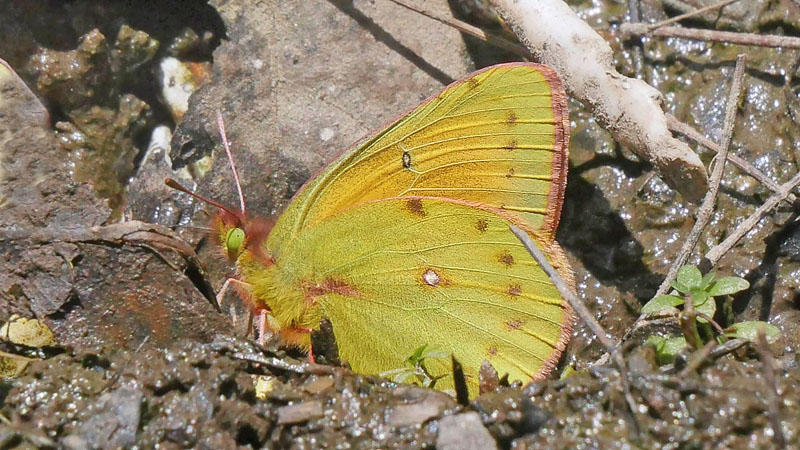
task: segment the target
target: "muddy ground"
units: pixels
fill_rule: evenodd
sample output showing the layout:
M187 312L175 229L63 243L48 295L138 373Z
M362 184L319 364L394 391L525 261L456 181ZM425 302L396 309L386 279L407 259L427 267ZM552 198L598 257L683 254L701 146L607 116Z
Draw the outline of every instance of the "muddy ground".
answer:
M776 409L788 447L800 447L797 362L800 268L800 231L793 208L784 204L766 218L715 268L719 274L743 276L753 287L728 301L733 320L765 320L781 329L781 339L772 346L778 381L770 385L755 351L745 348L678 376L683 358L670 371L657 366L652 348L640 345L647 336L677 331L675 324L659 322L638 330L625 345L635 412L628 409L615 371L609 366L591 366L603 352L586 328L579 323L561 366L574 365L578 374L525 387L501 387L464 406L445 394L350 373L345 369L305 364L303 357L272 346L260 347L241 337L246 327L244 307L231 297L221 310L211 300L232 268L196 227L207 224L206 207L162 186L167 175L227 204L237 203L226 160L215 143L215 109L223 109L239 162L248 208L264 215L278 215L301 184L346 146L471 70L511 58L438 23L385 1L154 2L146 7L125 2L12 2L0 12L0 55L18 75L2 70L0 194L0 322L16 315L39 318L53 330L57 344L41 349L2 343L0 350L33 359L21 374L0 383L0 448L315 448L327 446L366 448L765 448L778 446L768 411ZM575 268L579 294L613 337L621 338L637 319L640 306L652 296L694 221L695 208L653 175L650 166L613 142L581 105L571 104L572 136L567 196L558 238ZM736 53L748 54L747 88L738 112L731 150L782 184L798 171L798 70L800 54L795 50L753 48L673 39L623 41L617 31L627 12L623 1L568 2L612 44L620 73L643 78L663 93L668 111L718 142ZM687 26L792 36L800 31L800 9L792 2L752 1L684 22ZM770 195L756 180L728 165L713 220L702 237L693 262ZM664 20L704 1L640 1L641 21ZM489 26L488 18L454 2L436 1L427 8ZM769 390L775 387L779 400L770 402ZM704 162L713 155L699 147Z

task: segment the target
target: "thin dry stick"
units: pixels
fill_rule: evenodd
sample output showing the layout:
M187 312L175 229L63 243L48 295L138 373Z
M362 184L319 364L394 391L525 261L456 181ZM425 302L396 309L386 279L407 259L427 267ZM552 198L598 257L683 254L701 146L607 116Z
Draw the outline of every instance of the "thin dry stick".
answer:
M728 251L748 232L755 226L762 217L770 211L788 196L790 192L800 185L800 171L789 181L781 185L777 193L770 197L754 212L737 227L725 240L708 251L704 258L709 263L711 267L715 266L724 254Z
M678 373L678 378L683 378L687 377L693 373L709 360L708 358L714 348L718 345L716 341L712 340L705 344L702 348L692 353L691 357L685 368Z
M688 28L677 26L662 27L651 31L650 26L646 24L624 23L619 27L623 35L646 35L662 37L674 37L706 41L721 42L749 46L795 49L800 49L800 38L787 36L763 35L702 29Z
M624 394L627 404L633 416L635 424L638 430L639 425L636 419L637 408L632 396L627 377L627 368L621 352L613 338L609 336L585 305L569 287L557 271L552 266L538 246L526 232L512 224L508 226L548 276L563 298L566 299L578 316L597 337L600 342L611 356L614 363L619 371Z
M684 265L695 246L712 215L724 168L726 162L734 124L738 101L740 97L746 62L745 54L738 55L731 88L728 99L725 120L725 125L722 144L709 182L709 190L706 194L697 214L697 219L689 235L682 246L678 255L671 266L665 279L654 296L657 297L665 294L669 288L671 283L675 278L679 269Z
M525 46L511 42L497 35L486 32L479 28L467 23L451 17L445 17L399 0L388 0L393 3L420 14L450 26L462 32L477 38L487 43L529 59L533 58L530 52Z
M758 327L758 342L757 349L763 368L763 377L766 389L766 397L768 408L768 414L773 432L773 436L776 447L781 449L786 448L786 439L783 430L779 404L779 396L775 371L775 364L769 348L764 325L763 324Z
M216 117L221 139L231 167L233 174L240 202L240 205L242 214L246 213L244 200L237 169L231 152L224 125L222 113L220 110L216 110Z
M715 347L711 350L709 354L709 358L714 359L724 356L746 345L749 341L742 339L731 339L722 344Z
M641 39L636 39L632 46L634 67L636 76L637 78L641 78L644 61L644 54L643 43ZM629 22L634 23L640 23L639 4L639 0L628 0L627 7Z
M739 1L740 0L724 0L717 3L692 11L655 23L648 25L651 31L676 22L705 13L706 12L722 8L732 3Z
M703 135L690 126L680 121L670 114L666 114L667 118L667 125L671 131L682 135L703 146L716 153L722 150L720 146ZM777 192L780 188L779 184L774 181L761 171L745 160L733 154L728 153L728 160L749 175L774 192ZM786 201L791 205L795 200L794 194L790 194Z
M284 359L264 356L263 354L246 352L236 352L232 354L232 358L251 362L282 370L284 370L300 374L325 375L334 375L339 368L323 365L313 363L301 362L292 363Z

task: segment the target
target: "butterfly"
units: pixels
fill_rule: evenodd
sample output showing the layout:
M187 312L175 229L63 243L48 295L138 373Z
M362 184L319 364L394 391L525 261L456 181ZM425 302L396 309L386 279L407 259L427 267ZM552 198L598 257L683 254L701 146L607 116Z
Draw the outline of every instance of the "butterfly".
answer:
M278 335L284 344L312 351L310 335L325 317L331 322L339 354L357 373L377 374L400 367L415 350L428 345L445 351L461 362L471 397L478 392L478 369L487 359L503 377L524 383L545 377L554 368L571 335L573 313L549 279L508 228L514 223L534 238L566 281L575 283L567 259L555 239L567 177L569 129L566 94L558 76L550 67L532 63L512 63L488 67L458 80L393 123L345 151L299 190L277 222L247 216L240 191L241 212L209 200L219 210L212 222L215 237L237 268L237 276L227 282L270 319L263 327ZM431 359L425 364L438 389L453 389L450 359Z

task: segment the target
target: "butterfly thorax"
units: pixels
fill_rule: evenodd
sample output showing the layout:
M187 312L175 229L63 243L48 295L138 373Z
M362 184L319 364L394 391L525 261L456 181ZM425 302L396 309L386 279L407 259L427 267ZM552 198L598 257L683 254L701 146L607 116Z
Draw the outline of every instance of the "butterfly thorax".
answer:
M273 220L260 218L249 218L239 214L223 211L216 216L212 223L219 244L226 252L229 259L236 264L238 280L242 282L239 286L239 294L250 301L254 310L268 310L270 319L268 325L271 330L279 335L286 344L293 345L306 349L310 347L310 330L318 327L319 321L317 304L314 300L313 291L298 284L297 280L287 273L270 252L266 244L270 232L274 224Z
M277 332L286 344L294 345L307 350L310 346L310 330L319 328L319 308L313 296L309 295L309 291L298 285L296 280L281 267L279 262L270 259L271 264L265 264L263 255L267 254L266 248L262 245L258 251L246 249L237 260L237 271L240 280L248 285L248 293L253 302L253 307L267 309L271 317L269 325L273 332Z

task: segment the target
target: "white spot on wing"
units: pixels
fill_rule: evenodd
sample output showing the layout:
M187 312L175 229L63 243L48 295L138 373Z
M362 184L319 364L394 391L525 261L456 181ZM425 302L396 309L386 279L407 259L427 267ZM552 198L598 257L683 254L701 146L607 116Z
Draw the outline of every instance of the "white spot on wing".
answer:
M440 276L434 271L429 269L424 272L422 277L426 284L433 286L438 286L441 280Z

